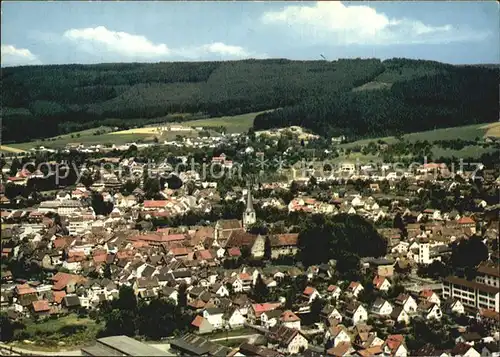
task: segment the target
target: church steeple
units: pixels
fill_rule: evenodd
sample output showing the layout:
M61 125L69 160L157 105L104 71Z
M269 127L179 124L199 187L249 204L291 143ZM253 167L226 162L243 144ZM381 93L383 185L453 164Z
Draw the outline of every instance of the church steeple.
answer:
M251 190L251 186L249 183L247 190L247 202L245 211L243 214L243 227L246 229L251 225L255 223L256 221L256 215L255 211L253 207L253 200Z

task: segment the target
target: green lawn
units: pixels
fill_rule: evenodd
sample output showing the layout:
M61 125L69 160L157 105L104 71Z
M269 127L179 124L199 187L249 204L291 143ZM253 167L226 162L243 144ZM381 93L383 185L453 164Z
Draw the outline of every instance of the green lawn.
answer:
M25 329L16 331L16 335L19 341L14 344L24 349L23 347L42 350L54 350L63 348L70 349L74 349L82 345L95 339L99 331L104 325L89 318L79 318L75 313L55 319L40 320L39 322L29 321L25 323L26 325ZM27 340L34 343L30 343L20 342Z
M186 126L205 127L217 127L222 126L226 127L227 133L239 133L248 131L253 125L254 118L258 115L264 112L256 112L233 116L227 116L196 120L182 122L182 124Z
M235 336L246 335L251 335L259 333L255 330L251 328L246 327L242 327L244 328L225 331L218 331L211 334L203 335L206 337L211 340L216 339Z
M403 139L411 142L428 140L426 141L432 142L442 140L451 140L455 139L474 140L478 137L481 138L485 135L488 129L483 127L487 125L485 122L481 124L477 124L465 126L446 128L414 133L403 135ZM366 145L371 142L375 142L379 140L382 140L389 144L394 143L397 141L395 137L391 136L389 137L385 137L366 139L339 145L342 147L349 148Z
M85 135L80 135L80 138L75 135L73 139L67 135L49 139L16 144L9 144L10 147L26 150L40 146L57 149L58 148L63 148L68 144L79 144L90 145L94 144L109 145L113 144L117 145L144 140L152 139L151 135L145 134L104 134L98 135L89 134Z
M118 145L139 141L148 142L152 142L155 135L150 133L113 134L109 132L111 128L101 127L76 132L42 140L37 140L29 142L10 144L7 147L15 149L28 150L35 147L42 146L56 149L63 148L68 144L79 144L90 145L94 144L109 145L113 144ZM184 126L205 127L217 127L224 126L228 133L239 133L248 131L249 128L253 126L253 121L256 116L262 112L250 113L233 116L227 116L204 119L191 120L179 122ZM166 132L158 139L163 140L174 139L177 135L186 136L196 136L196 133L174 132ZM98 130L106 130L107 134L93 135Z

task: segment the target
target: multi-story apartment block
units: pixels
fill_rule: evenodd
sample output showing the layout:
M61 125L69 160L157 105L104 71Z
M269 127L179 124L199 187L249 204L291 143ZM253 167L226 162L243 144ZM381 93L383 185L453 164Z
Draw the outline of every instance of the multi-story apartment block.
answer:
M443 298L452 298L460 301L465 306L472 308L493 310L500 313L500 275L499 266L494 264L482 263L478 268L478 275L475 281L470 281L465 279L452 276L445 279L443 283Z

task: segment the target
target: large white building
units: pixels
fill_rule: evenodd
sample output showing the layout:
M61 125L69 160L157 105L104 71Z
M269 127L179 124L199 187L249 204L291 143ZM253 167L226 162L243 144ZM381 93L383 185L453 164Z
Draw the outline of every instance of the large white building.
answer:
M443 298L452 298L461 302L464 306L472 308L493 310L500 313L500 292L499 288L500 282L500 274L498 265L482 263L478 269L478 275L475 281L470 281L465 279L452 276L445 279L443 283Z

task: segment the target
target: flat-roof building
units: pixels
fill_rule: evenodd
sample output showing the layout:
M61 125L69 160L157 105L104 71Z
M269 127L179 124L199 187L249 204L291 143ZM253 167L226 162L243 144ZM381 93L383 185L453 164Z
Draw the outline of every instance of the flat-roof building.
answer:
M83 356L171 356L171 354L129 337L124 335L120 336L111 336L97 339L94 345L82 348L81 351Z

